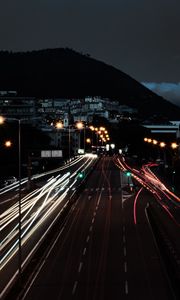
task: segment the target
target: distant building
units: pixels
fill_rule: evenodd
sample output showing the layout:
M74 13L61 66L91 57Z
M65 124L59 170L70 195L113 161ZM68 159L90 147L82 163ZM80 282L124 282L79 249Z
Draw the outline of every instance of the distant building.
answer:
M28 119L36 117L37 115L36 103L35 98L29 97L23 98L25 97L12 97L4 95L3 97L0 97L0 115L2 115L6 117L13 118L24 119Z
M176 134L179 129L179 125L172 125L174 124L166 125L157 125L150 124L146 125L142 125L147 128L152 132L150 133L157 134L172 134L176 136Z

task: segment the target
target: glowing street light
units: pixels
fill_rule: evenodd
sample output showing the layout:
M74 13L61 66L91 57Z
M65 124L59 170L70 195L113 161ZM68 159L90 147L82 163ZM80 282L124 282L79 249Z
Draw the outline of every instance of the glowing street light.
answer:
M5 141L4 145L6 145L4 146L8 148L12 146L12 142L10 140L6 140L8 141Z
M22 266L22 247L21 242L22 244L21 238L22 228L21 224L22 220L21 215L22 215L21 210L21 125L22 121L32 120L37 119L39 119L39 117L19 119L17 118L12 118L0 116L0 125L2 125L6 120L9 121L13 121L18 122L18 172L19 188L18 195L19 193L18 202L18 245L19 249L18 254L18 261L19 279L19 284L21 285ZM12 145L11 141L6 141L5 145L6 147L10 147Z
M87 138L86 141L86 143L91 143L91 139L89 138Z
M177 149L178 148L178 144L174 142L171 143L171 148L173 149Z
M153 144L156 145L158 144L158 141L157 140L153 140Z
M58 129L62 129L63 127L63 123L60 121L58 121L55 125L56 128Z
M83 129L84 127L83 123L80 121L76 123L76 128L79 129Z
M167 145L163 142L160 142L160 147L163 148Z
M2 116L0 116L0 124L4 124L5 120L6 119Z

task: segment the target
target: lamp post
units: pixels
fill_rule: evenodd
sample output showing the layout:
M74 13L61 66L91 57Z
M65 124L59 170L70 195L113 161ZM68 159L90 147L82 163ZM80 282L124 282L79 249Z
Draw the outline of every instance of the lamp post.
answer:
M18 203L19 203L18 207L19 211L19 223L18 221L19 227L19 237L18 241L19 247L19 257L18 261L19 273L20 286L21 285L21 281L22 267L22 252L21 235L22 230L21 223L21 119L18 119L18 153L19 153L18 158L18 169L19 179L19 199Z
M58 121L55 125L56 129L67 129L68 131L68 159L69 175L69 187L70 185L70 167L71 151L71 126L75 131L74 125L72 125L68 124L67 128L64 128L64 125L62 121ZM79 130L83 129L84 127L82 122L80 121L76 123L75 127ZM84 137L85 139L85 134ZM84 148L85 150L85 145ZM85 144L85 141L84 142Z
M83 141L84 153L85 155L85 126L82 121L79 121L79 123L78 121L76 125L77 129L81 129L79 130L84 129L84 135L83 139L84 137Z
M22 243L21 239L22 227L21 221L22 217L21 204L21 122L30 120L39 119L39 117L31 118L26 118L20 119L16 118L12 118L0 116L0 126L2 123L3 125L6 120L18 122L18 179L19 183L18 188L18 262L19 280L19 285L21 286L22 265Z
M21 234L22 230L21 225L21 121L26 119L7 118L0 116L0 124L2 124L4 123L6 119L11 121L15 121L18 122L18 177L19 181L18 198L18 250L19 248L18 255L18 261L19 279L19 284L21 285L22 264L22 255ZM6 141L6 146L10 146L10 143L8 143L8 145Z

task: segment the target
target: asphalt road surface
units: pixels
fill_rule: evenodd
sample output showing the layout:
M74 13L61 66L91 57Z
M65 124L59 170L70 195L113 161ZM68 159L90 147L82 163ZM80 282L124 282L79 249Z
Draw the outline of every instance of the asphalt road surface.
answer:
M145 208L147 204L149 195L145 193L141 195L141 199L137 204L137 224L134 223L133 209L134 205L135 194L127 189L128 182L126 177L115 165L112 157L103 157L99 162L87 181L85 188L77 200L73 205L69 213L65 223L59 230L59 234L54 243L41 263L34 272L25 290L25 293L22 298L27 300L50 299L54 300L61 299L65 300L74 299L82 300L127 299L140 300L173 299L169 292L167 281L145 212Z

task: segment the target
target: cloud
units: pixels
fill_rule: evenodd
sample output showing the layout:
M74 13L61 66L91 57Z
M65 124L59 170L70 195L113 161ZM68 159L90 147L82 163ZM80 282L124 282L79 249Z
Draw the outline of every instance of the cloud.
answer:
M172 83L164 82L160 83L150 82L142 82L143 85L157 94L174 103L179 106L180 106L180 82L178 83Z

